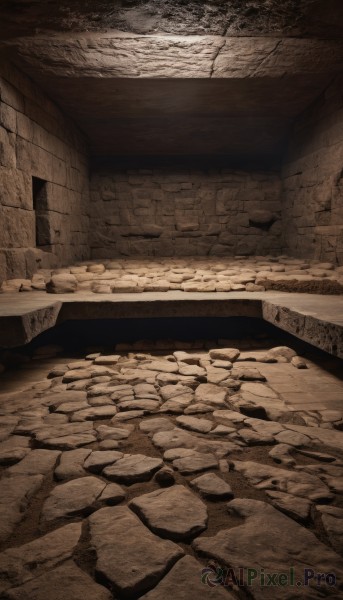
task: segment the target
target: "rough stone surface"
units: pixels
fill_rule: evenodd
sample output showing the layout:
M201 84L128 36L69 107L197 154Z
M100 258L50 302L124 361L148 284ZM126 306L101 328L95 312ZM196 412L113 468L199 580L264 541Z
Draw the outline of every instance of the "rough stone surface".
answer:
M195 393L195 397L196 401L211 405L217 408L225 407L225 400L227 393L225 389L221 389L217 386L213 384L200 384L197 388Z
M83 467L84 462L91 453L90 449L79 448L77 449L62 453L58 467L55 470L55 476L57 480L63 480L81 477L82 475L86 475L86 471Z
M14 66L3 62L0 75L1 88L0 119L0 151L1 191L0 211L2 227L0 234L0 285L5 280L21 278L16 290L45 289L45 277L38 277L29 284L26 279L31 279L39 268L55 268L59 263L85 259L88 255L88 228L89 220L87 215L89 191L86 153L83 144L83 138L77 129L45 95L23 73L16 70ZM32 175L42 181L34 188L36 211L33 210L32 189ZM40 316L47 322L55 314ZM52 276L57 280L66 276L57 273ZM37 241L35 231L35 219L37 224Z
M222 479L213 473L207 473L190 481L191 486L195 488L204 497L211 500L222 500L229 499L233 498L233 493L231 487Z
M260 489L282 491L286 491L293 495L308 498L313 501L328 501L332 496L327 486L316 476L305 473L301 473L255 463L251 461L245 462L235 461L234 466L235 470L245 475L253 485Z
M0 540L4 541L10 536L15 526L21 521L28 506L29 501L39 489L43 482L43 475L19 475L8 478L5 478L0 481Z
M10 476L21 475L42 475L44 476L48 474L53 470L61 452L52 450L43 450L37 449L31 451L24 459L15 465L6 470L6 475L12 475Z
M107 478L120 483L124 483L128 485L141 481L148 481L158 469L163 466L163 460L156 458L152 458L139 454L135 455L128 455L116 461L114 465L108 466L104 469L103 474Z
M320 542L312 533L264 502L248 499L236 499L227 504L230 512L245 519L244 523L227 530L223 530L213 537L201 537L193 542L194 549L207 557L213 558L233 568L246 567L256 559L256 544L259 548L258 561L261 568L270 573L278 572L282 565L291 564L294 568L297 577L302 579L304 564L309 568L322 573L329 573L332 568L330 565L335 564L336 573L341 573L343 566L343 561L336 553ZM322 591L315 586L314 581L310 581L310 585L297 590L298 597L312 599L322 597ZM275 598L275 589L266 587L260 588L257 581L253 583L252 592L255 599ZM289 585L278 589L278 597L284 599L294 598L294 591ZM326 592L337 597L338 590L326 588Z
M193 431L205 434L210 432L213 427L213 422L207 419L200 418L188 416L181 416L176 418L176 422L180 425L184 427Z
M289 516L297 520L301 521L308 521L310 514L311 506L311 502L305 498L302 498L281 492L271 491L268 490L266 493L270 499L271 498L273 505Z
M105 466L115 463L118 460L123 457L123 453L115 451L93 451L84 462L84 468L89 471L93 473L100 473Z
M205 453L195 452L185 457L174 460L173 463L174 468L181 472L181 473L185 475L189 475L200 472L205 471L212 468L217 468L218 462L215 456L211 454Z
M181 558L166 576L153 590L142 596L142 600L164 600L172 597L176 600L196 600L204 595L204 584L201 580L200 576L202 572L202 565L194 558L190 556L186 556ZM220 599L225 600L232 600L233 596L225 590L219 587L209 588L206 591L206 598Z
M338 77L332 84L327 92L322 94L311 111L307 111L303 119L302 134L295 128L292 133L289 149L284 161L283 174L284 183L283 202L284 243L287 249L298 256L311 258L315 255L317 259L342 264L343 258L341 241L342 231L342 219L340 159L336 152L337 148L343 143L340 131L342 99L341 95L342 78ZM322 137L316 135L316 128L319 123L322 129L327 131L327 140L324 144ZM321 273L325 278L331 273L323 268Z
M96 502L99 498L105 487L106 483L99 479L90 476L73 480L58 486L53 490L43 505L42 514L42 520L49 521L69 516L81 515L92 509Z
M58 600L62 597L67 598L83 598L86 600L111 600L112 596L109 590L98 584L72 561L69 561L45 574L7 592L7 596L8 600L45 600L47 597L52 600Z
M343 513L342 509L334 507L326 506L317 506L317 510L321 513L321 520L326 533L329 539L331 544L335 551L342 555L343 549L343 520L342 522Z
M115 590L126 595L133 594L142 594L159 582L167 571L184 553L180 547L168 540L163 540L151 533L127 507L103 508L89 517L92 544L95 546L97 556L96 571L110 581Z
M81 534L81 523L71 523L33 541L18 547L10 548L0 554L0 567L1 571L0 592L4 592L7 589L19 586L53 568L62 562L70 558L79 541ZM30 568L33 560L35 564L34 571Z
M130 502L129 506L143 521L153 532L163 537L166 537L175 541L183 541L194 537L206 529L208 517L205 505L193 494L181 485L176 485L166 490L158 490L142 496L137 497Z

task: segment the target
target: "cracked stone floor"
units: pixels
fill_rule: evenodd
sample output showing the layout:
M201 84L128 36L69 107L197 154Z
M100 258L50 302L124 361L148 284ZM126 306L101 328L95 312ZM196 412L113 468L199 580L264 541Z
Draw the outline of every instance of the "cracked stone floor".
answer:
M138 352L118 353L106 351L81 356L49 356L49 349L43 349L20 369L9 370L0 376L0 597L6 600L99 600L143 598L147 600L224 598L248 599L343 598L343 424L341 362L329 357L318 360L299 356L288 346L274 346L266 341L263 346L172 350L170 354Z

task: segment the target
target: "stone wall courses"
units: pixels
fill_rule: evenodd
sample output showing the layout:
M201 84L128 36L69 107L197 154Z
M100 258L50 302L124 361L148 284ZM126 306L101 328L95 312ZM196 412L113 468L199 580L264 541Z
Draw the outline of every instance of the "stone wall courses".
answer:
M58 266L89 257L89 167L86 141L70 120L64 116L56 105L25 75L12 65L1 61L0 68L0 276L0 282L5 279L28 276L40 267ZM46 181L44 200L35 214L32 189L32 176ZM36 247L36 224L41 227L40 238L45 238L46 242Z
M343 264L343 77L338 77L306 112L301 115L295 124L282 171L283 184L282 205L282 218L284 234L284 250L297 256L313 258L338 264Z
M133 255L138 254L160 256L191 255L273 254L281 251L279 219L281 215L280 193L281 185L278 175L274 173L252 173L222 169L217 171L177 170L172 168L166 169L143 169L129 170L107 169L94 172L91 181L91 225L90 244L93 258L109 258L116 255ZM253 218L256 211L264 211L263 223Z

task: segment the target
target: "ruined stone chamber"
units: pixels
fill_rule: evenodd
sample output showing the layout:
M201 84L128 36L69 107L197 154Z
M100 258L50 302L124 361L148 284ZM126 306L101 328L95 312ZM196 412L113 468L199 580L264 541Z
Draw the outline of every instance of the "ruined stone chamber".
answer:
M343 80L343 8L341 0L208 0L150 0L38 1L1 2L0 11L0 598L6 600L174 600L210 599L253 600L342 598L343 591Z

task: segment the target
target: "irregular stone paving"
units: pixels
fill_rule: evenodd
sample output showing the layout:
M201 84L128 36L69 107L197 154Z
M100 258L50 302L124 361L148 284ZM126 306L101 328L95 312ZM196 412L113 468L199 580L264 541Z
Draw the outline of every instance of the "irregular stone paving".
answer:
M50 293L71 293L89 291L98 294L123 293L162 292L173 290L179 290L187 292L219 292L242 291L254 292L269 289L283 289L287 291L329 293L343 293L343 267L338 267L331 263L293 258L286 256L246 257L241 256L201 259L193 257L181 258L155 259L152 263L151 259L118 258L114 261L109 259L99 263L93 261L83 262L67 268L52 269L41 269L29 280L15 279L4 281L1 287L2 292L45 290ZM107 362L100 364L112 364Z
M323 544L309 531L264 502L250 499L236 499L227 504L228 511L244 519L244 523L230 529L224 529L213 537L202 537L193 542L194 549L202 555L219 560L222 564L237 568L254 564L272 573L283 572L287 570L288 565L301 572L305 565L318 573L328 573L334 570L337 578L340 582L340 589L343 590L343 559ZM293 588L289 586L274 588L268 586L260 588L256 585L253 593L255 599L262 599L269 598L274 600L277 592L277 598L284 599L291 599L295 597ZM297 591L298 597L313 599L323 597L321 591L316 589L312 579L309 586ZM327 586L326 591L328 595L338 598L338 590Z
M44 379L0 396L0 597L9 600L55 600L77 598L101 600L223 598L249 599L339 598L343 595L343 410L338 406L343 394L339 393L334 408L325 406L325 398L297 409L288 402L293 371L304 396L313 379L316 367L285 345L251 351L227 344L200 351L177 350L169 354L95 352L83 358L61 361L46 371ZM267 573L270 585L260 583ZM306 363L306 369L299 368L298 362ZM279 575L281 584L272 583Z

